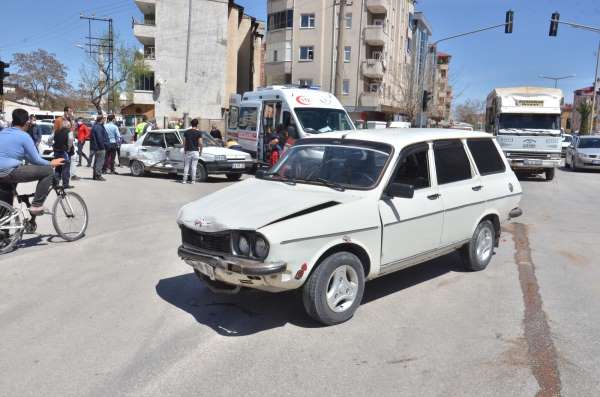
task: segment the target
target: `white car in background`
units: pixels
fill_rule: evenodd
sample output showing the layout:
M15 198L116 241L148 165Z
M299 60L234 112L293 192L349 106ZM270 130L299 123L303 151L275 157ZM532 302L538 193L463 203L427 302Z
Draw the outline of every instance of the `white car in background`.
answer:
M48 160L52 160L54 155L53 154L53 147L49 144L50 138L53 132L53 124L48 122L39 122L35 123L42 129L42 135L40 143L38 147L38 150L42 158Z
M328 133L298 141L269 172L257 171L257 177L228 187L184 206L177 215L182 241L177 253L212 290L234 292L244 287L273 292L302 289L304 307L310 316L327 325L339 323L351 318L361 301L366 281L403 269L458 250L462 254L466 268L473 271L485 269L492 259L494 250L500 242L501 223L520 215L521 186L495 140L487 133L437 129L411 129L401 134L391 134L385 130Z
M153 130L143 135L134 143L120 145L121 164L129 164L132 175L137 176L142 176L146 173L150 172L174 174L179 175L183 173L184 150L183 145L183 131L175 130ZM239 180L243 173L254 171L256 164L250 154L241 151L224 148L220 142L212 138L209 133L202 131L202 138L203 147L197 170L197 181L201 182L206 181L209 175L226 175L229 180Z

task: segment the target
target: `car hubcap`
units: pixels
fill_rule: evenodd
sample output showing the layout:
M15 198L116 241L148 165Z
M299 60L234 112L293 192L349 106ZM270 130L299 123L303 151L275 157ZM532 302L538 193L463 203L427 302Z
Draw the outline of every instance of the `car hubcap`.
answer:
M356 298L358 287L358 276L354 268L350 266L344 265L337 268L330 277L328 284L326 295L328 305L330 309L336 312L343 312L352 306Z
M141 167L140 167L139 163L135 162L132 166L133 173L134 175L138 175L141 171Z
M493 236L492 232L489 228L485 227L481 229L478 235L476 243L476 254L478 259L481 264L487 261L491 255L493 250Z

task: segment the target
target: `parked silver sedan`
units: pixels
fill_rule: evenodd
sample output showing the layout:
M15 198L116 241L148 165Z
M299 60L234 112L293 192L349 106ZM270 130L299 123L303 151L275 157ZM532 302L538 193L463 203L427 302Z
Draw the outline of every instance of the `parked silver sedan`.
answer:
M567 167L573 170L582 169L596 169L600 170L600 135L593 135L591 136L574 136L571 144L567 149L565 162Z

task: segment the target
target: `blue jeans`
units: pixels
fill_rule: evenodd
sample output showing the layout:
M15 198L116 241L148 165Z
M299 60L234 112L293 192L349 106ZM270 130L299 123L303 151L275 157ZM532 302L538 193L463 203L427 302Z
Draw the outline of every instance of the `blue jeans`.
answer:
M69 186L70 178L70 157L67 151L54 151L54 159L60 158L64 158L64 165L55 168L55 178L62 181L63 188Z

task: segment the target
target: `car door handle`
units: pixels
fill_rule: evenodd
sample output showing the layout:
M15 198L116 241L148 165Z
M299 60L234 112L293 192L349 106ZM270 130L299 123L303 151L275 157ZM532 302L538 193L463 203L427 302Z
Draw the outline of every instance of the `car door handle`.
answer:
M435 200L441 197L441 195L439 194L435 194L427 196L428 199L431 200Z
M472 190L475 191L479 191L483 189L483 186L481 185L476 186L472 187Z

